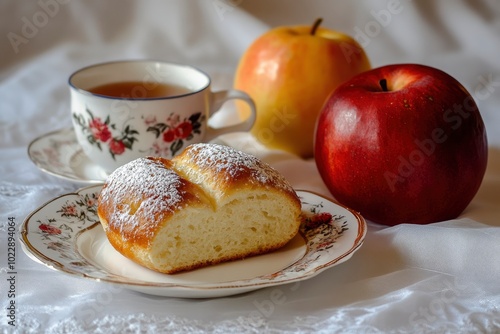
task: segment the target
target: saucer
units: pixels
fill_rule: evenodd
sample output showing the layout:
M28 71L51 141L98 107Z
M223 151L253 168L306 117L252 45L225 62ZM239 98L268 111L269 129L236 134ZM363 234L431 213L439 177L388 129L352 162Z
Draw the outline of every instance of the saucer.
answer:
M53 199L32 212L26 219L20 229L22 249L31 259L57 271L81 278L110 283L120 287L152 295L188 298L209 298L229 296L273 286L294 283L309 279L348 260L363 244L367 229L365 220L358 213L319 195L306 191L296 190L302 204L302 221L299 233L283 248L269 253L170 275L156 272L139 265L120 254L111 246L99 221L96 204L101 185L93 185Z
M103 183L107 177L107 173L99 166L94 163L86 156L78 143L73 128L68 128L48 133L39 137L32 141L28 147L28 155L33 162L38 168L47 173L67 180L90 184L94 184Z

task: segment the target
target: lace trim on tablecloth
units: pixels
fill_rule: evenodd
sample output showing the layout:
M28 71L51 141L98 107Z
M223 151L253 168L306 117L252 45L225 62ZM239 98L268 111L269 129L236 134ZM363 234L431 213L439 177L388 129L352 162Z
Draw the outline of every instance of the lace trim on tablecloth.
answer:
M70 192L75 191L76 187L73 185L53 185L49 186L39 185L19 185L4 181L0 181L0 212L5 216L14 216L18 218L25 218L23 216L36 209L38 206L59 195ZM21 219L17 219L19 224Z
M270 319L260 315L251 317L239 317L234 319L215 322L196 320L174 316L164 316L140 314L121 316L108 315L95 319L90 324L72 317L48 326L33 318L28 314L20 314L19 319L24 319L13 329L6 329L2 333L47 333L51 334L68 333L76 334L81 333L92 333L96 334L107 333L135 334L152 333L156 334L167 333L189 334L196 333L219 333L223 334L236 333L242 334L273 333L315 333L319 334L348 333L449 333L490 333L497 332L500 328L500 320L491 313L482 312L465 315L463 319L454 321L428 324L422 322L389 331L376 328L377 327L356 323L357 319L345 314L338 314L327 319L320 319L316 317L296 317L291 321L279 321Z

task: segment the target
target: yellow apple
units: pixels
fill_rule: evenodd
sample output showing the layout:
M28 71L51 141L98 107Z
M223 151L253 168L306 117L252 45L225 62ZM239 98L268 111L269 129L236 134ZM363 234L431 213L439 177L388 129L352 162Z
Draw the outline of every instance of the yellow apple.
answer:
M313 157L313 143L315 124L324 102L336 87L353 76L371 68L369 60L361 46L352 38L346 34L319 27L322 19L318 19L313 26L302 26L278 27L270 30L255 40L245 52L240 60L235 74L234 87L248 93L255 102L257 110L256 122L251 132L262 144L270 148L284 150L306 158ZM247 106L237 103L237 108L244 118L248 112Z

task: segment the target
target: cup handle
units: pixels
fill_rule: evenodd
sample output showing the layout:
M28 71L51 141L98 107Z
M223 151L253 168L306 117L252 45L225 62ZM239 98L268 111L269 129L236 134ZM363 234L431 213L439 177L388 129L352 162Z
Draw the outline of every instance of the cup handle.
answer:
M248 104L250 108L250 114L248 118L239 123L219 128L215 128L208 126L207 129L206 140L209 141L220 135L232 132L245 132L250 130L255 123L256 115L256 109L255 104L251 97L245 92L237 90L223 90L225 91L213 92L212 95L212 100L209 115L209 119L214 114L219 111L223 104L227 101L233 99L238 99L242 100Z

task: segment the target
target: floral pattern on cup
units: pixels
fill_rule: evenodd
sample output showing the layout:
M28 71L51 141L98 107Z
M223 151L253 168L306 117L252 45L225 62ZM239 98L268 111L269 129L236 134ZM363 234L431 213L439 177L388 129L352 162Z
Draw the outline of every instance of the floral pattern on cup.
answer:
M90 118L86 121L84 116L73 113L73 117L78 125L80 126L82 131L87 134L87 139L90 144L97 146L102 152L103 148L103 144L106 145L112 158L116 160L115 156L123 154L126 149L132 149L134 143L138 140L135 136L139 134L139 132L133 129L127 124L121 131L117 130L117 126L116 123L112 123L109 116L103 121L100 117L95 117L91 111L87 107L86 112L88 113ZM113 136L112 130L119 131L119 135Z
M157 139L153 145L150 154L165 156L174 156L184 147L185 143L192 140L195 135L201 135L201 129L202 125L205 120L205 115L199 112L193 114L187 118L182 119L179 115L172 112L166 119L165 122L159 121L157 120L156 116L147 117L144 123L148 126L147 131L154 133Z

